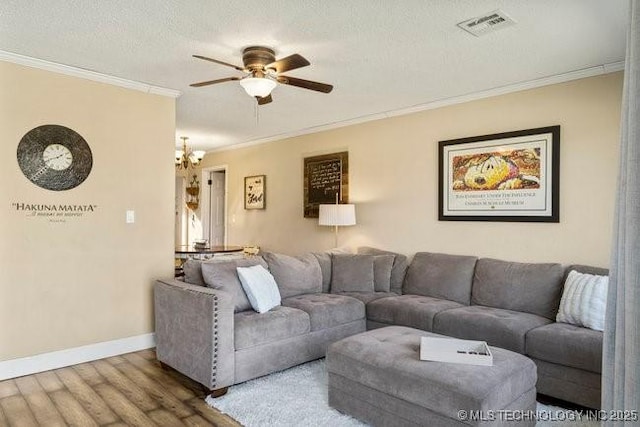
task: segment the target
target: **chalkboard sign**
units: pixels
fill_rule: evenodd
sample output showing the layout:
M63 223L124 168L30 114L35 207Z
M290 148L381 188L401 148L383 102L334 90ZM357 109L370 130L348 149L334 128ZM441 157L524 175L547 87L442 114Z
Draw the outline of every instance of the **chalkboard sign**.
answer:
M318 218L319 204L332 204L336 202L336 195L337 193L340 203L348 203L348 152L341 152L325 155L310 157L304 159L304 217L311 218Z

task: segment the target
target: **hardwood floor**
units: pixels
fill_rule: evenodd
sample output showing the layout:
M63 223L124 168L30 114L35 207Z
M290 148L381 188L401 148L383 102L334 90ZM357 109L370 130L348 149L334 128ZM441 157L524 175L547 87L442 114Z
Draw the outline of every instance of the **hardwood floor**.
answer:
M141 351L0 382L0 427L63 426L222 426L240 426L234 420L209 407L204 401L205 395L199 384L172 370L162 370L153 350Z

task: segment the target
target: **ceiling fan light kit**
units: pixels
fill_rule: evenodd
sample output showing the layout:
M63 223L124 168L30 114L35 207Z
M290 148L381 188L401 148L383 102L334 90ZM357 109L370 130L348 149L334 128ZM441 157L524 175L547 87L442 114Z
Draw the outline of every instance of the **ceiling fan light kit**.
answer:
M250 46L243 50L243 67L238 66L222 61L198 55L192 55L196 58L233 68L247 74L243 78L231 77L207 81L191 84L192 87L201 87L225 82L238 80L248 95L256 98L258 105L263 105L272 102L271 93L278 83L324 93L332 92L333 86L328 84L282 75L282 73L310 65L310 62L297 53L279 60L275 59L275 53L272 49L261 46Z
M262 98L266 97L270 95L272 91L277 85L275 81L268 77L264 77L260 78L256 77L247 77L240 80L240 84L244 89L249 96Z

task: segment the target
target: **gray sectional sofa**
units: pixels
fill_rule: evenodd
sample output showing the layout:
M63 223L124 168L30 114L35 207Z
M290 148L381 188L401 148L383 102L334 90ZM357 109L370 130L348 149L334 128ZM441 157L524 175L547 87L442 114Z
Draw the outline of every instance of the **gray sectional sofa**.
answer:
M459 338L480 340L527 356L535 362L538 372L537 389L540 393L593 408L600 408L600 379L602 359L602 332L562 323L555 322L565 276L571 269L592 274L607 275L607 270L593 267L552 264L529 264L466 256L417 252L409 266L406 256L370 248L359 248L359 254L374 258L392 254L393 260L386 284L375 279L375 288L363 293L345 286L345 281L360 282L361 268L345 276L343 265L337 278L330 253L308 255L287 273L288 257L270 255L241 260L216 262L189 261L185 266L185 281L159 280L155 285L155 302L157 357L161 361L219 394L228 386L323 357L330 343L363 331L392 325L405 326ZM263 314L255 313L243 301L235 267L259 264L270 269L279 284L283 304Z

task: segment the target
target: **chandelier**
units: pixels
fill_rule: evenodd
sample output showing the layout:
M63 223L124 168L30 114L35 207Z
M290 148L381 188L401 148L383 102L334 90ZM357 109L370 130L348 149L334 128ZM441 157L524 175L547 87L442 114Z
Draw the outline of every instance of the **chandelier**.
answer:
M203 158L206 153L203 151L193 151L187 148L187 143L188 137L181 137L183 142L182 146L182 150L175 150L175 165L178 170L186 169L192 168L197 166Z

